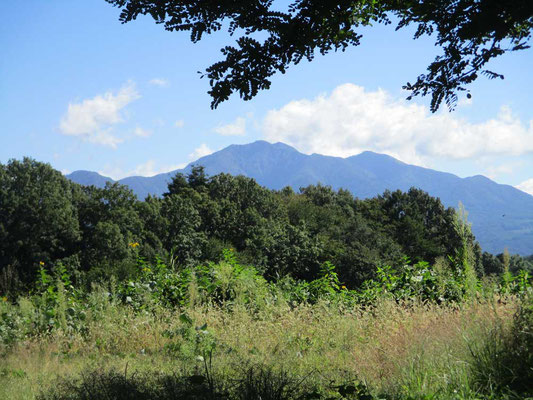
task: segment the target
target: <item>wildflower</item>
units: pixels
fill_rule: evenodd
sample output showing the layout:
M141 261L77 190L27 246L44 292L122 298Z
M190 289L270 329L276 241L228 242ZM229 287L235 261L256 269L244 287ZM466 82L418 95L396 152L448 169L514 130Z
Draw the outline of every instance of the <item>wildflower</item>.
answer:
M344 284L343 286L342 284L341 289L346 290L346 286Z
M138 245L139 247L139 243L137 242L131 242L133 243L129 243L129 246L133 248L133 249L137 247Z
M2 296L2 301L4 302L8 302L6 301L8 300L6 296L4 296L3 298Z
M151 269L147 267L144 267L143 270L145 272L151 272Z
M44 266L45 263L42 261L40 261L39 264L40 266Z

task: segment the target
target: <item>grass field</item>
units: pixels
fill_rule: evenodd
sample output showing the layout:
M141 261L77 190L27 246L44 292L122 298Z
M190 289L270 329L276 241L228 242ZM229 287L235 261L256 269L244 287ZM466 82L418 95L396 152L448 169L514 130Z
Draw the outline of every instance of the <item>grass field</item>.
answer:
M497 398L495 383L483 376L494 363L494 355L503 349L517 309L517 301L512 298L502 301L477 300L454 306L442 306L413 303L405 304L384 300L367 309L355 307L345 308L322 301L316 304L292 306L283 301L253 310L241 305L219 307L193 304L177 312L155 307L145 312L135 312L129 307L108 301L103 291L94 291L90 297L92 312L87 315L87 329L80 334L61 330L22 341L4 349L0 364L0 399L32 399L45 393L44 398L93 398L66 396L73 390L66 387L82 375L86 381L77 382L98 398L120 398L106 397L93 387L114 374L122 379L137 379L154 388L162 376L182 377L201 376L216 384L220 391L231 392L232 383L241 381L253 370L266 374L273 380L285 379L298 383L295 393L286 390L286 398L296 398L304 393L323 396L362 398L367 389L374 398L451 399ZM342 387L356 388L360 392L347 391Z

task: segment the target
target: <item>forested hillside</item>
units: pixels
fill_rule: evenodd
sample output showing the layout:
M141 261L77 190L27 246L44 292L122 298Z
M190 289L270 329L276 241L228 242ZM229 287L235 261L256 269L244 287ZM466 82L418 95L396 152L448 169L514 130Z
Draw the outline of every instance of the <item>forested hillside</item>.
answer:
M0 166L0 250L1 288L4 292L26 287L34 280L40 262L50 265L60 262L74 269L79 279L88 282L108 279L112 275L124 279L136 274L138 257L151 262L158 258L175 265L186 266L220 259L223 249L231 248L241 262L255 266L269 280L286 274L298 279L310 280L316 278L321 265L327 261L335 264L341 280L350 288L358 287L363 281L372 277L378 266L424 261L434 263L438 258L452 263L467 244L469 260L479 275L503 272L503 258L482 252L471 231L460 232L457 227L458 216L454 209L444 207L439 200L418 189L390 192L368 199L356 199L350 192L319 185L310 185L297 192L288 187L278 190L270 190L259 185L251 178L226 174L207 176L202 167L195 167L186 175L178 173L172 180L162 198L150 196L140 202L128 187L109 183L103 188L79 185L71 182L48 165L29 159ZM508 263L512 271L531 268L531 262L514 255Z

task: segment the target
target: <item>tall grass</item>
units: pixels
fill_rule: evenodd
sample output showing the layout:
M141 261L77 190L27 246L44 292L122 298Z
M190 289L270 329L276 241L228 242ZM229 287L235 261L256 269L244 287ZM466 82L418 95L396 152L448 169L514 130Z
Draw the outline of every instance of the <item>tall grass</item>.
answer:
M286 278L274 283L268 282L252 268L239 265L229 254L223 263L176 271L161 264L150 266L141 263L142 272L138 281L95 285L89 293L82 293L72 286L64 269L54 279L41 269L40 291L12 302L0 302L0 399L92 399L159 398L296 399L315 398L460 399L519 398L531 394L533 344L531 338L533 323L529 277L521 276L507 283L503 292L499 286L476 283L476 292L465 291L463 275L432 270L425 262L396 269L381 267L374 282L368 282L360 292L346 290L339 281L333 266L327 262L314 282L299 282Z
M290 371L291 380L304 378L320 387L355 381L364 382L374 393L397 397L410 395L416 398L432 395L452 398L456 394L477 392L483 377L471 373L479 359L472 356L472 349L487 344L494 326L499 326L505 334L510 331L516 306L514 301L503 303L473 302L458 308L419 304L402 305L386 299L370 310L355 307L343 310L326 302L294 307L281 303L255 313L240 305L229 310L218 306L197 306L186 310L186 319L182 311L160 310L156 312L136 313L129 307L104 301L96 291L92 296L92 302L105 304L98 317L90 315L86 333L66 332L60 329L49 334L18 342L3 356L0 371L0 399L28 399L53 387L58 376L76 379L86 370L125 371L129 374L163 374L180 376L205 375L206 369L230 382L240 379L254 366L269 366L275 373Z

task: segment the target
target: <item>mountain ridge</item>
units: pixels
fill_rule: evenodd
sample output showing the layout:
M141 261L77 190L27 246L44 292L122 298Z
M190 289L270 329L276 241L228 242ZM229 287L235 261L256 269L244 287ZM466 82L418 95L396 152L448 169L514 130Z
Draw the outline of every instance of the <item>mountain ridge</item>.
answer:
M126 177L116 182L129 186L140 199L144 199L148 194L160 196L167 190L167 184L177 172L187 173L195 165L202 165L208 175L214 175L222 172L254 178L258 183L271 189L280 189L288 185L297 190L301 187L319 183L331 186L335 189L345 188L361 199L381 194L386 190L408 190L412 187L417 187L440 199L446 207L457 207L461 201L468 212L473 231L484 250L500 254L506 246L510 252L525 255L533 253L533 196L511 186L497 183L481 175L464 178L448 173L404 163L388 155L367 151L345 158L315 154L307 155L282 142L272 143L257 141L246 145L232 145L192 162L184 168L150 177ZM77 183L102 187L106 181L116 181L90 171L75 171L66 177Z

